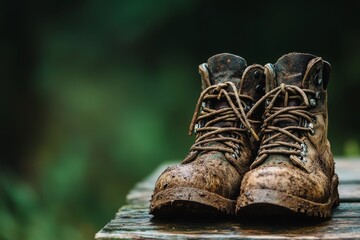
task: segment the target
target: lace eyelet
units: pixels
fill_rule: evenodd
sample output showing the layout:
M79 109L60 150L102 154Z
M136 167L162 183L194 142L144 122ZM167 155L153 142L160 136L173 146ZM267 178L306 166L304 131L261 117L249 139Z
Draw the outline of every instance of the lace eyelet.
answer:
M310 129L310 134L313 135L315 134L314 128L314 124L312 123L310 123L306 126Z
M197 122L194 127L194 133L197 134L197 130L200 126L199 122L198 124Z
M200 112L204 112L203 111L206 106L206 103L204 102L202 102L200 108Z
M309 102L312 107L315 107L317 104L316 100L314 99L310 99Z
M304 143L302 143L301 145L302 151L301 149L300 155L301 159L304 159L307 153L307 145Z

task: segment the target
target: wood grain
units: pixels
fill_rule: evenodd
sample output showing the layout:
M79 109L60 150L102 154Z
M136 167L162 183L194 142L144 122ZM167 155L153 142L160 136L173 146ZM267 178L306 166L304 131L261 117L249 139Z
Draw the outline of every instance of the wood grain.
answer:
M314 222L306 219L295 221L291 219L260 219L255 221L251 220L234 218L230 219L188 219L175 221L173 220L161 221L154 219L148 213L148 205L156 179L165 168L170 165L176 164L177 162L167 163L159 167L153 174L143 181L137 184L133 190L128 194L127 199L128 205L124 206L116 213L115 218L108 223L103 229L96 234L95 239L167 239L171 238L184 239L278 239L360 239L360 159L344 159L336 158L336 170L340 179L340 183L339 188L341 203L339 207L335 209L332 219L324 222Z

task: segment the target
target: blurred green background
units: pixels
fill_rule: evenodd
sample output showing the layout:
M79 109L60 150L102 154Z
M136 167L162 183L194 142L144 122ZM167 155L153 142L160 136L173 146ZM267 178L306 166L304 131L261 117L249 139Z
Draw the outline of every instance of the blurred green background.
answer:
M329 87L330 138L334 155L357 156L360 152L360 121L358 92L360 88L360 1L232 1L198 0L86 1L82 0L70 1L16 1L4 0L0 2L1 50L0 58L2 147L0 165L0 239L93 239L95 233L111 219L118 208L125 203L125 195L135 183L146 176L163 161L184 158L194 139L187 136L187 130L200 89L197 66L219 52L230 52L244 57L248 64L274 62L283 54L294 51L307 52L320 56L332 63L332 77Z

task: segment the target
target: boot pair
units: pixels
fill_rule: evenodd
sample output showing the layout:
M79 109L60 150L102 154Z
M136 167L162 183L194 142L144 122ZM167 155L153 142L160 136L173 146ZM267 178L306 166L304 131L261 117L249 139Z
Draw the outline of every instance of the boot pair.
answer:
M330 64L321 58L310 54L292 53L283 56L274 64L260 65L256 64L248 66L243 58L232 54L222 53L209 58L208 62L198 66L201 77L202 89L190 126L189 134L196 134L196 139L188 154L181 164L166 169L158 178L151 201L150 213L158 217L171 217L184 215L205 216L248 215L252 216L275 215L295 215L326 218L331 217L332 208L339 204L338 190L338 178L334 171L334 163L327 135L327 87L330 75Z

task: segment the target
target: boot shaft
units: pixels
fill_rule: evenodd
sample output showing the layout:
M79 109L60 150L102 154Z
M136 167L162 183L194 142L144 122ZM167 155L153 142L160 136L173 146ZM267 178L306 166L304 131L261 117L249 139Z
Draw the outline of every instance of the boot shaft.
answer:
M223 152L228 160L233 162L233 164L238 166L243 165L248 168L256 153L259 139L256 133L260 128L262 113L260 110L256 112L249 118L247 113L259 98L261 98L264 92L258 90L264 89L265 81L264 68L260 65L255 65L247 66L246 61L242 58L233 54L223 53L209 58L207 62L199 66L199 72L201 76L202 90L190 125L189 132L190 135L194 132L196 136L195 144L191 147L191 154L183 161L188 162L196 160L198 156L209 153L213 150ZM242 166L239 174L247 170Z
M309 106L308 111L316 115L317 118L321 118L320 121L324 122L325 127L324 136L327 140L328 113L327 108L327 88L330 78L330 71L331 67L329 63L321 58L311 54L301 53L291 53L281 57L275 64L268 64L265 66L266 84L266 92L268 92L282 84L296 86L304 90L310 90L306 93ZM290 106L302 104L295 100L287 102ZM278 102L276 105L283 106L283 102Z
M264 122L262 129L264 136L262 142L267 144L279 141L299 144L301 147L301 155L295 156L290 154L290 159L284 155L270 154L268 158L266 154L261 154L251 167L255 167L264 162L271 162L275 159L290 162L301 167L310 172L314 165L320 164L323 172L330 175L334 174L334 164L329 142L327 138L328 124L327 97L327 88L330 76L330 64L321 58L314 55L301 53L290 53L282 57L274 64L265 64L266 86L266 93L271 96L267 100L265 105ZM279 132L279 130L267 135L272 127L285 129L299 140L297 141L285 134ZM270 115L275 115L287 108L297 108L298 107L302 108L294 114L290 111L285 112L289 115L279 114L277 117L269 118ZM283 146L269 148L277 152L282 150L287 151L293 149ZM308 117L301 117L301 112ZM277 137L270 139L277 134Z
M266 91L268 92L272 89L281 85L281 84L297 86L302 89L306 89L314 91L314 94L308 94L309 103L311 107L310 111L315 113L322 112L326 112L327 98L327 87L330 77L330 64L321 58L314 55L303 53L291 53L281 57L275 64L268 64L265 66L266 82Z
M199 65L199 72L202 78L202 90L205 90L207 87L230 81L236 83L234 84L238 86L242 77L242 75L247 66L245 59L239 56L227 53L223 53L212 56L208 59L207 63L202 63L204 64Z
M222 84L226 82L232 82L236 87L239 94L251 97L242 99L245 104L244 108L246 112L265 94L265 82L264 67L258 64L247 66L245 59L235 55L227 53L222 53L210 57L206 63L199 65L199 72L201 76L202 90L204 90L211 86ZM214 101L216 106L210 106L216 109L229 106L225 101ZM257 121L261 119L262 111L264 109L259 109L255 115L254 113L253 119ZM227 89L231 92L233 89ZM211 103L207 105L212 105Z

